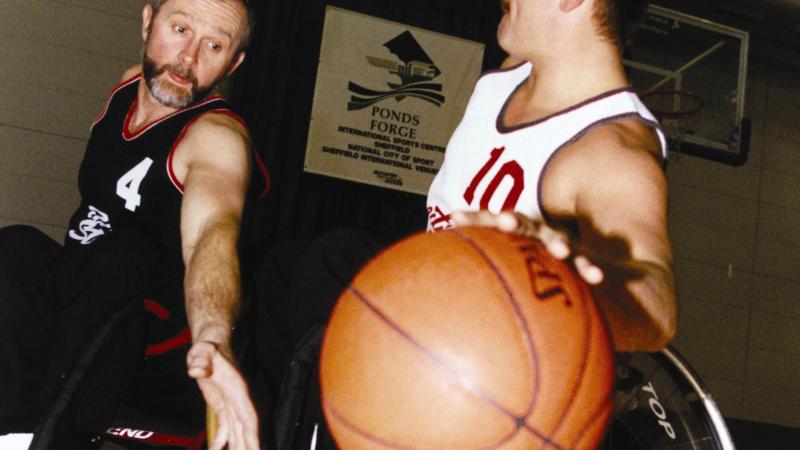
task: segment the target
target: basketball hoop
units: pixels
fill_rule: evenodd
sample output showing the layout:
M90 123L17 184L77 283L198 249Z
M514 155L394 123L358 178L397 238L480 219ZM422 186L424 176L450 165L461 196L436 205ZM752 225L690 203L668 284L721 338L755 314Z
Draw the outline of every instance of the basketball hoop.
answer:
M704 106L702 98L695 94L689 92L677 90L655 90L641 94L641 99L658 120L668 138L670 150L674 152L681 152L681 147L687 136L695 134Z

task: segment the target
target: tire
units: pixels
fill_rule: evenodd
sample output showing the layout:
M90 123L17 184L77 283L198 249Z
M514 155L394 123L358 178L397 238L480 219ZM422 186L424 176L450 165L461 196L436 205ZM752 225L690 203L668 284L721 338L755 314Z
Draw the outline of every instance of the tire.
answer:
M605 441L599 448L605 450L734 450L735 448L721 413L713 400L685 359L674 349L668 348L659 353L638 353L618 354L617 373L617 389L615 393L615 411Z

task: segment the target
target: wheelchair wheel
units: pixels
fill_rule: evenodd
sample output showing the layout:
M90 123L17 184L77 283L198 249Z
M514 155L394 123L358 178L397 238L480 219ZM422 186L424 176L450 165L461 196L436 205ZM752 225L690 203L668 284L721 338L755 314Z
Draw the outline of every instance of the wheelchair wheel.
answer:
M617 388L615 394L615 410L605 439L598 450L736 450L724 421L715 403L685 359L675 349L669 348L659 353L626 353L617 355ZM330 450L334 448L317 403L316 407L309 408L290 422L294 424L292 443L278 448L290 450ZM312 382L308 390L309 396L319 401L318 385ZM310 363L308 371L313 379L317 375ZM327 437L327 441L321 441L320 436Z
M735 448L722 416L715 403L685 359L675 349L669 348L659 353L641 353L619 354L617 366L617 389L615 395L615 411L605 440L599 449L606 450L734 450Z

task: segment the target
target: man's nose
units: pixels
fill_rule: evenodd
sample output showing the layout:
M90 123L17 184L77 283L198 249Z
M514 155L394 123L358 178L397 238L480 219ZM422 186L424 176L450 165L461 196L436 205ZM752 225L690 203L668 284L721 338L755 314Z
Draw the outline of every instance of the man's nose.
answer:
M186 43L180 55L180 62L187 68L193 67L197 59L197 55L199 50L200 44L198 40L193 39Z

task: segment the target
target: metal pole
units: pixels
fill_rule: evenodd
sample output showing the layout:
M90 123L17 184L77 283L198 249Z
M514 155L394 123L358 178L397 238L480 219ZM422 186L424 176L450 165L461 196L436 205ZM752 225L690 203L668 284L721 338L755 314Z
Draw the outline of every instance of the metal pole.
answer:
M722 41L712 47L708 50L702 53L695 58L684 65L675 71L675 73L681 73L705 59L707 58L720 49L725 45L725 41ZM666 77L647 90L646 92L652 91L657 89L664 84L669 81L670 77Z

